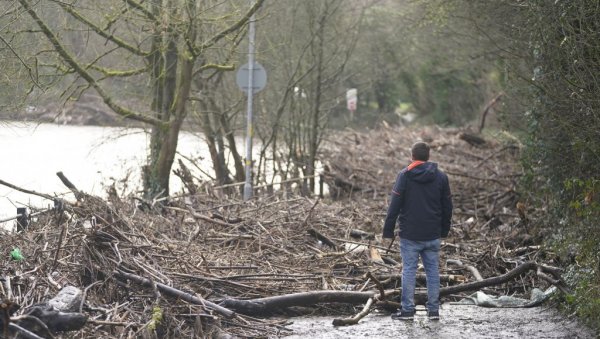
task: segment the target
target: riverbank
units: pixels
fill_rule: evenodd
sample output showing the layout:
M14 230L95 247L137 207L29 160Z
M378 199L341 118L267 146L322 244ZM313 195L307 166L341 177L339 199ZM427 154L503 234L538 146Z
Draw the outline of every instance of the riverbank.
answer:
M81 126L126 127L140 127L144 125L132 120L124 119L116 114L102 102L101 98L90 94L86 94L78 100L62 103L51 102L34 105L28 105L24 107L17 107L10 111L5 111L0 113L0 119L22 122L37 123L51 123L61 125Z
M49 102L26 105L23 107L14 107L10 110L0 111L0 120L9 120L17 122L36 123L44 123L61 125L78 126L116 127L137 128L143 128L148 126L144 123L131 119L127 119L117 114L105 104L101 97L88 93L86 93L76 100L68 101L63 103L57 102ZM147 112L148 115L152 115L146 104L133 99L127 102L129 108L137 109L140 112ZM185 124L183 125L182 130L192 131L201 129L192 117L188 117Z

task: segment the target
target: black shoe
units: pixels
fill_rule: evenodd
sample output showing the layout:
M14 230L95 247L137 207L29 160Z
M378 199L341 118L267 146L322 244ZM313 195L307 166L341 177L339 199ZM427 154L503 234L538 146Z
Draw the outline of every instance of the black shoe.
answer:
M436 320L434 321L440 320L439 311L428 311L428 319L431 320Z
M391 318L394 320L408 320L406 321L413 320L414 318L415 312L413 311L410 312L406 311L399 310L391 315Z

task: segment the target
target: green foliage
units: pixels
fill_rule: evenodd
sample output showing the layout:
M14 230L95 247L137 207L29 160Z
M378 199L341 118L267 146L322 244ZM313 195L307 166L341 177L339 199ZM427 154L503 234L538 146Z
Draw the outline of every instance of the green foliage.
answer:
M571 244L578 244L576 250L578 253L575 258L575 263L569 266L567 272L564 276L566 280L573 288L573 295L565 295L563 307L570 313L576 314L597 330L600 330L600 270L597 263L600 262L600 246L595 239L589 237L585 237L584 234L571 234L566 239ZM563 243L559 248L565 248Z
M478 117L484 104L500 91L499 86L502 76L495 63L486 59L488 46L468 37L475 35L479 28L467 22L463 17L470 16L472 4L454 0L420 0L412 2L376 2L365 11L364 23L349 69L348 87L358 88L359 94L361 123L365 117L380 117L388 121L395 121L399 113L397 109L399 103L410 104L421 123L432 123L444 125L461 125Z
M585 179L573 178L564 182L566 191L573 198L568 202L568 206L575 215L577 217L581 219L580 223L593 222L597 220L596 218L600 217L600 203L598 202L597 195L600 191L600 180L589 178Z
M488 24L480 36L491 39L490 50L497 46L497 74L488 73L493 81L503 86L509 100L502 114L508 127L520 129L524 146L523 157L524 175L521 182L522 190L530 202L547 212L538 223L546 228L547 240L560 255L560 264L568 269L566 276L575 293L564 298L564 306L597 327L600 322L600 211L600 177L598 173L600 166L600 100L600 57L600 7L593 1L522 0L516 7L513 1L502 0L478 3L463 0L465 6L479 6L477 11Z
M528 127L532 136L532 144L539 152L532 154L542 165L543 175L547 176L555 186L574 176L581 179L592 178L596 175L600 159L600 138L598 138L600 105L597 98L600 93L600 81L596 78L600 67L600 27L600 10L597 5L586 2L577 1L571 2L561 1L552 6L543 6L544 1L527 1L530 5L526 18L527 24L532 25L530 39L532 43L530 48L532 57L528 62L533 73L533 97Z
M148 329L154 331L158 325L159 325L163 319L163 314L162 309L158 306L154 306L152 312L152 317L148 325Z
M481 89L474 85L475 79L481 75L467 69L451 70L443 70L435 60L421 66L416 76L416 80L406 84L407 86L415 86L416 88L410 97L412 103L416 103L417 107L421 114L425 116L431 115L433 123L443 125L451 124L460 125L473 119L479 107L485 99L485 95Z

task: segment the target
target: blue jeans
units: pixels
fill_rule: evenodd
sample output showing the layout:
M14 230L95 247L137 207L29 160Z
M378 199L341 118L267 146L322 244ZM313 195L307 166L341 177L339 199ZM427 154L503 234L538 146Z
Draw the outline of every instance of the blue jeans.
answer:
M440 281L438 265L439 265L439 254L441 243L441 239L425 241L414 241L406 239L400 239L400 248L403 266L402 273L402 291L401 302L402 310L406 312L414 312L415 308L414 302L414 298L416 279L416 274L419 257L421 255L426 274L427 293L428 297L426 305L428 311L439 311L439 299Z

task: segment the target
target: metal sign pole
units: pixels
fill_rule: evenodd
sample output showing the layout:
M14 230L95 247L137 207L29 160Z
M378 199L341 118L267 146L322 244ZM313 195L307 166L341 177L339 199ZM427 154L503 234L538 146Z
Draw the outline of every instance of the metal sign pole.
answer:
M249 24L249 41L248 64L247 115L246 150L245 173L245 181L243 197L244 201L251 199L253 194L252 179L252 148L253 126L253 112L254 74L255 34L255 15L253 14L250 19Z

